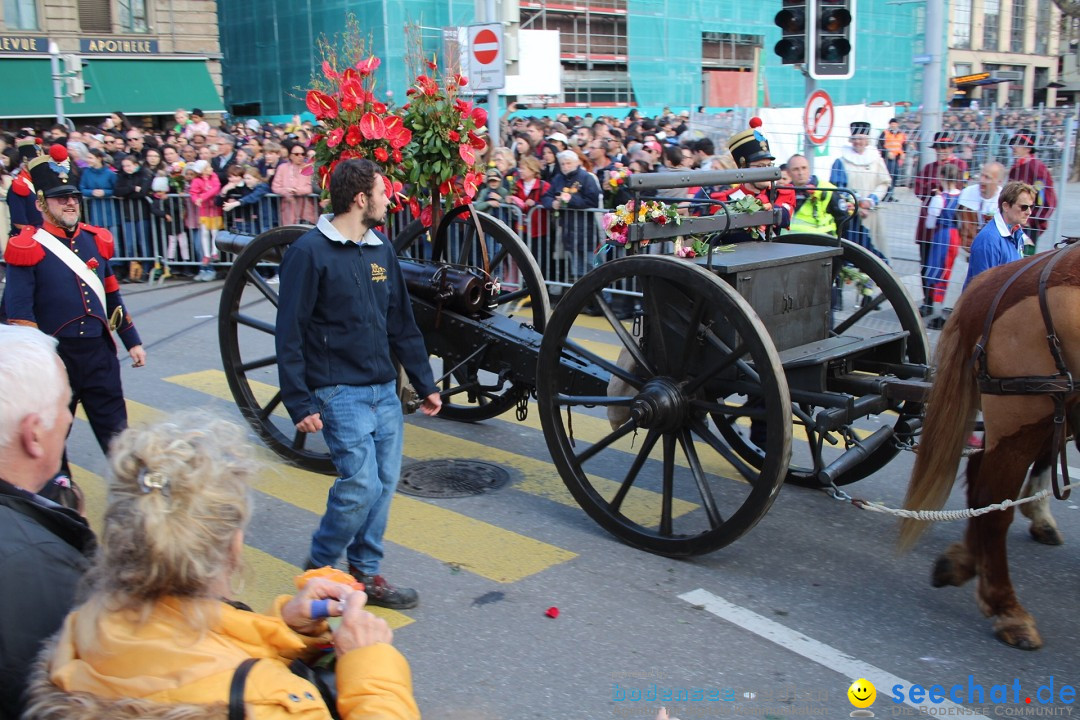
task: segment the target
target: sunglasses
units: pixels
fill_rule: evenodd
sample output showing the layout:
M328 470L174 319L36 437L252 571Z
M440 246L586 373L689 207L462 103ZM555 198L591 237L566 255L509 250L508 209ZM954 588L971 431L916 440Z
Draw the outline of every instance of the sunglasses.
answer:
M1033 209L1034 205L1030 204L1018 204L1014 207L1020 208L1018 209L1025 212Z
M305 156L307 152L291 152L290 155L293 156Z

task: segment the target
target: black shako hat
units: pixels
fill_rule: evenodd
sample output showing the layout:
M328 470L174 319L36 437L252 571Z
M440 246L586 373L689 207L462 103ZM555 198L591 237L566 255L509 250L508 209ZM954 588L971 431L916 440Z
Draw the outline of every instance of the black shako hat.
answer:
M747 168L753 162L765 159L776 160L769 148L768 142L764 135L759 131L762 122L760 118L754 117L749 120L750 128L730 137L727 144L728 149L739 168Z
M82 194L77 186L69 184L70 163L66 148L61 145L55 144L50 147L48 154L42 155L30 161L28 167L32 181L39 197L47 198L62 197Z
M851 136L869 136L870 134L871 126L869 122L861 121L857 121L850 124L850 128Z

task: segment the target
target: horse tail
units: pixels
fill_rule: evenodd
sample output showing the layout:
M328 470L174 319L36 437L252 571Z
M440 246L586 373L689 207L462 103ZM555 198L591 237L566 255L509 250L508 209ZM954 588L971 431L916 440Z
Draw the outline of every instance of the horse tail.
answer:
M926 407L925 417L911 480L903 507L912 510L938 510L944 505L954 485L961 456L972 427L980 396L978 385L970 364L973 341L970 331L964 332L963 317L956 316L962 302L954 311L952 321L947 323L940 338L936 355L936 373ZM925 530L927 522L905 518L900 523L899 545L902 550L909 549Z

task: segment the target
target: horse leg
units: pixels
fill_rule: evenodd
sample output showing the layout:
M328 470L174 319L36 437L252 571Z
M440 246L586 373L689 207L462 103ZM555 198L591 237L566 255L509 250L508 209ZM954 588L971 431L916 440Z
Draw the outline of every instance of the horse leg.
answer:
M976 571L974 556L967 539L949 545L946 551L937 558L933 567L931 583L933 587L956 586L962 585L973 577ZM983 451L979 450L969 455L966 473L969 486L974 482L973 478L977 478L983 455Z
M1013 519L1013 508L975 517L970 520L966 538L968 546L975 554L977 576L976 601L984 615L995 618L994 631L997 638L1008 645L1021 649L1031 650L1038 649L1043 644L1034 619L1019 603L1010 579L1007 558L1007 530ZM1030 459L1016 444L1026 444L1019 433L1008 438L1008 442L996 442L985 452L982 462L982 472L968 476L968 499L971 507L976 508L1014 498L1023 482Z
M1040 500L1019 506L1021 513L1031 521L1029 531L1033 539L1041 543L1049 545L1064 545L1064 539L1057 526L1050 512L1050 497L1045 497ZM1055 460L1048 456L1041 456L1032 467L1030 473L1021 493L1021 497L1027 497L1035 494L1049 487L1049 478L1052 464Z

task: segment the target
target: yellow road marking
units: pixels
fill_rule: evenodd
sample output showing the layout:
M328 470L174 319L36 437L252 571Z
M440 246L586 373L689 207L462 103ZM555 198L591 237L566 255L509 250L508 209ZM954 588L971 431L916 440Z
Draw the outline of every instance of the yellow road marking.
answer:
M405 424L405 455L416 460L442 459L452 457L481 459L518 470L523 478L514 488L575 508L580 507L561 481L551 463L498 449L479 443L458 438L413 424ZM623 513L634 522L647 526L655 525L659 522L660 494L634 487L628 494L622 506ZM198 390L232 402L224 373L216 369L198 372ZM591 477L594 487L607 498L613 497L620 484L603 478ZM673 517L678 517L697 508L697 504L675 499L673 503ZM252 391L258 396L272 397L276 390L273 386L252 382ZM185 386L188 375L165 379ZM315 512L321 513L324 508L320 507ZM403 498L398 494L394 502Z

